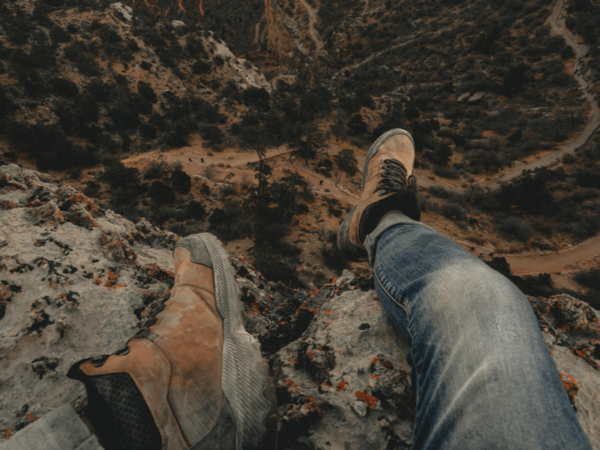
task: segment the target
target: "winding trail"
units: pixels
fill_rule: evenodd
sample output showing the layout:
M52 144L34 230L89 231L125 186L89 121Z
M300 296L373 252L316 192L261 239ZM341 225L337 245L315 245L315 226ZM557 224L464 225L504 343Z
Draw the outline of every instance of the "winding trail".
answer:
M523 171L545 167L559 163L563 155L574 152L588 141L593 134L600 126L600 109L594 93L590 91L590 84L583 76L585 57L589 50L585 44L578 42L577 38L568 31L564 23L564 0L556 0L549 22L554 32L564 38L567 44L574 50L576 61L572 75L579 83L585 100L591 104L591 112L589 120L582 132L576 139L557 150L529 163L517 162L512 170L495 179L476 185L492 190L500 187L501 183L507 182L521 175ZM587 240L576 246L556 252L529 255L497 254L506 258L514 274L559 273L577 270L577 263L593 260L600 262L600 235ZM422 178L418 180L421 187L428 188L434 186L439 186L454 192L465 192L463 188L450 185L437 181Z
M305 0L299 0L307 11L309 18L309 33L316 46L316 53L319 54L323 52L324 44L319 35L316 29L315 24L317 21L317 13L315 9Z
M585 44L579 43L575 37L566 29L563 16L564 6L564 0L557 0L549 20L551 26L553 31L564 38L567 44L574 50L575 54L576 62L574 66L572 75L578 82L585 97L585 100L591 104L591 113L590 118L586 126L580 135L573 141L567 144L560 149L550 153L530 163L516 162L514 168L497 179L489 181L480 185L481 186L494 189L499 187L501 182L506 182L520 175L525 170L531 170L552 165L559 162L563 155L570 153L574 153L578 148L584 145L598 127L600 127L600 110L594 94L590 89L590 83L583 77L584 59L589 50Z
M562 273L580 270L576 264L592 260L598 261L598 255L600 255L600 236L598 236L587 240L576 246L556 252L550 252L541 254L523 255L498 255L505 257L510 265L512 273L516 275L534 274L541 273Z

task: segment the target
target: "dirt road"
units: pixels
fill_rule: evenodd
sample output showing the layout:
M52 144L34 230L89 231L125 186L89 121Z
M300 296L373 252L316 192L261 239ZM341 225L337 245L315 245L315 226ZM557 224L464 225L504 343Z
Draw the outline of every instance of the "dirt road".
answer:
M482 186L494 189L500 186L500 182L508 181L520 175L523 170L533 170L537 168L549 166L559 162L563 155L569 153L573 153L586 142L600 125L600 109L596 100L594 92L590 90L590 84L583 76L585 60L585 56L589 50L585 44L579 42L577 38L568 31L565 25L565 21L564 0L557 0L549 20L551 26L553 31L564 38L567 44L574 50L575 54L576 62L574 66L572 76L578 81L582 93L585 97L585 101L591 104L591 113L590 118L586 126L580 135L573 141L565 145L558 150L553 152L530 163L517 162L512 170L506 173L499 178L483 184Z
M505 256L511 267L512 272L517 275L544 273L562 273L580 270L584 266L595 265L599 263L600 247L600 236L589 239L578 245L558 252L551 252L543 254L521 255L495 255L498 256Z

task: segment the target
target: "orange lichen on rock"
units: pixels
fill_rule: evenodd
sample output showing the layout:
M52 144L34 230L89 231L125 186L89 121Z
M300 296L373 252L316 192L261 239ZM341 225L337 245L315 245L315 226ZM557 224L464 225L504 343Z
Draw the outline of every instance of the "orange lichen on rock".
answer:
M260 315L261 315L260 306L257 300L254 300L251 304L250 306L254 312Z
M376 297L373 297L372 301L379 301L379 300L378 296L374 296Z
M346 389L346 383L344 381L340 381L337 386L336 390L338 391L342 391Z
M119 275L115 274L114 272L110 271L108 274L108 278L104 285L107 287L111 287L115 285L118 279Z
M374 409L377 405L377 398L373 396L366 392L360 391L355 391L354 395L360 400L362 401L366 404L369 409Z
M330 316L334 310L335 309L327 309L329 310L325 310L324 313L326 316Z
M283 383L286 385L288 393L295 395L299 395L301 393L301 389L300 388L295 381L291 380L292 379L288 379Z
M5 200L7 201L0 201L0 209L3 210L7 210L12 209L17 207L17 204L11 201Z
M564 386L567 392L572 403L574 403L576 397L580 388L575 378L571 375L567 375L559 372Z

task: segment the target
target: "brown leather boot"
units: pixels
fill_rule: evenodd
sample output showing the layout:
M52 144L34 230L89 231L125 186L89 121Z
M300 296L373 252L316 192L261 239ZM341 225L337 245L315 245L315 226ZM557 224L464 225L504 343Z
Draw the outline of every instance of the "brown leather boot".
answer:
M244 330L242 322L242 306L234 272L220 243L214 236L204 233L184 238L178 242L174 253L175 283L163 311L155 316L156 322L130 340L125 349L112 356L95 358L81 362L71 368L69 375L86 383L90 408L86 414L97 430L103 446L108 449L217 450L275 449L277 428L275 391L266 361L262 358L258 341Z
M367 256L363 243L367 235L374 230L381 219L390 211L397 210L415 220L420 220L420 212L416 200L416 179L412 174L415 156L414 142L411 136L407 131L400 129L393 129L382 135L371 147L365 159L362 177L362 192L358 202L349 213L342 224L338 236L338 246L341 251L348 256Z

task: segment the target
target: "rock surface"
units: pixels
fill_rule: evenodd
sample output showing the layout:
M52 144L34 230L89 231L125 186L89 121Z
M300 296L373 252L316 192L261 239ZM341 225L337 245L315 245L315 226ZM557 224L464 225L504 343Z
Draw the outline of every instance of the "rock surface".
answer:
M0 167L0 201L7 205L0 213L0 364L0 428L5 434L8 429L16 430L66 401L79 402L85 397L82 385L66 378L66 373L73 361L86 357L114 352L135 332L146 312L155 307L172 283L172 259L170 253L176 239L175 235L160 231L145 221L134 224L109 211L103 211L84 195L67 186L59 188L41 181L35 172L12 165Z
M0 167L0 428L4 437L66 401L81 409L85 402L84 388L64 375L73 361L90 356L116 351L143 323L144 317L160 304L172 283L172 249L177 236L159 230L144 220L134 224L111 212L101 210L91 200L68 186L59 187L43 181L41 174L13 165ZM357 277L347 271L332 283L309 293L267 281L242 258L232 258L245 307L245 327L261 341L264 353L272 367L278 395L280 420L280 449L410 449L415 402L406 356L408 345L392 325L377 298L371 280ZM600 450L600 431L596 425L600 414L600 315L587 304L565 295L547 299L529 298L580 421L594 448Z

